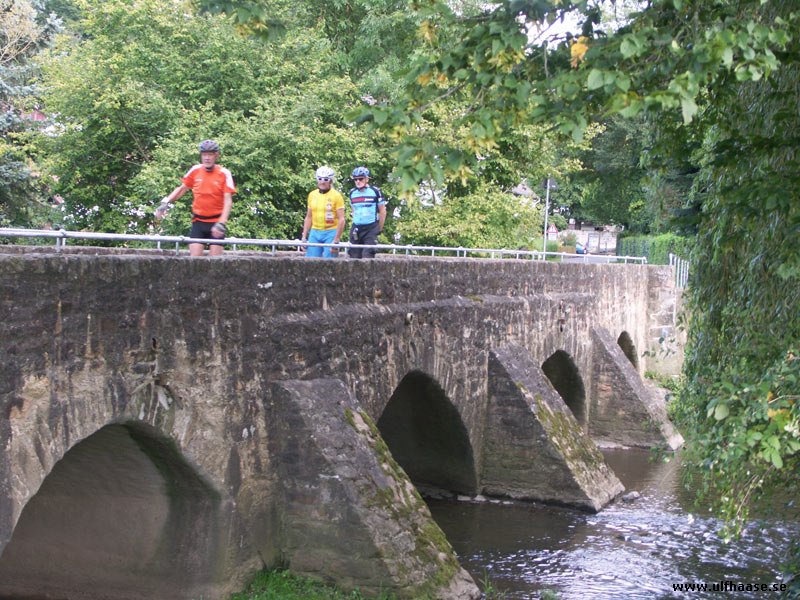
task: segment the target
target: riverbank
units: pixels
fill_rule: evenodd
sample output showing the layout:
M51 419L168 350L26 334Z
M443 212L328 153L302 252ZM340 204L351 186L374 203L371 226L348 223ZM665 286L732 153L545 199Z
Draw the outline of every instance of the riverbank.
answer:
M367 600L359 591L345 592L332 586L327 585L318 580L307 578L297 577L284 570L266 571L259 574L247 590L231 597L231 600ZM378 600L396 600L394 596L386 595L381 595Z
M368 600L358 591L346 592L335 587L327 585L318 580L294 576L285 569L275 571L266 571L259 574L247 590L231 597L231 600ZM483 600L500 600L503 596L498 594L490 582L485 580L478 583L484 592ZM397 600L394 595L382 594L375 600Z

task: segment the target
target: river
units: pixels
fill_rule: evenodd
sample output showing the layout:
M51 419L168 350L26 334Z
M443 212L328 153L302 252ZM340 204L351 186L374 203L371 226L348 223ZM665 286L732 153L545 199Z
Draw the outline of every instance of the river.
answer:
M603 452L628 492L637 490L641 497L629 503L619 500L595 515L564 508L523 503L461 502L453 500L428 501L433 515L459 556L460 562L479 583L486 578L510 600L539 598L543 590L552 590L560 600L595 600L691 598L696 599L745 598L780 598L780 591L772 591L773 584L782 584L778 567L791 540L800 537L800 520L752 520L739 539L726 544L717 533L723 524L705 509L694 507L694 495L685 489L677 462L651 462L649 452L640 450L617 450ZM707 591L682 591L673 587L679 584L707 584ZM768 591L747 591L746 584L768 585Z

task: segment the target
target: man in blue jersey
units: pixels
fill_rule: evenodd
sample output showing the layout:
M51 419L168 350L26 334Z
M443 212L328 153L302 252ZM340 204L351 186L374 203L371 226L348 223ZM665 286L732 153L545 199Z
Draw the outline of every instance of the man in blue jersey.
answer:
M352 218L353 222L349 238L350 244L367 245L377 244L377 238L383 227L386 216L386 202L379 187L369 185L370 171L365 167L361 166L354 169L351 175L356 187L350 191L349 197L352 209ZM376 252L374 248L360 248L350 247L349 256L353 258L374 258Z

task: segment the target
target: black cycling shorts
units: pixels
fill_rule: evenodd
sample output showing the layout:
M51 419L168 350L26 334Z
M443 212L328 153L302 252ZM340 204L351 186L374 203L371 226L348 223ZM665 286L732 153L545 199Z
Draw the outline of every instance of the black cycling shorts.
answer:
M190 233L190 237L194 239L216 239L220 240L226 237L216 238L211 234L211 230L215 223L216 222L193 221Z

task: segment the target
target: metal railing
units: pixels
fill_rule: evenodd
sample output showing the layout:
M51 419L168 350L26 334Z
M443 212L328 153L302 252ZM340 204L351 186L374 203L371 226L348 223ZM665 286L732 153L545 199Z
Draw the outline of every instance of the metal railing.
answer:
M688 279L690 266L690 262L674 254L670 253L669 256L669 264L674 270L676 288L681 289L686 287Z
M404 245L391 244L355 245L345 242L337 244L312 243L299 240L255 239L230 237L222 240L208 239L195 239L185 236L153 235L78 232L62 230L37 230L17 228L0 228L0 238L42 238L54 240L56 253L60 253L67 245L68 240L88 240L147 243L155 244L157 248L174 245L175 255L179 253L181 245L194 243L229 246L236 252L243 246L269 249L273 256L277 254L278 249L291 249L310 247L337 247L346 257L348 249L355 247L362 249L376 249L379 253L403 254L407 256L445 256L468 257L511 258L537 260L545 260L549 257L569 258L571 262L627 262L646 264L647 260L643 257L604 255L579 255L570 253L548 252L525 250Z

